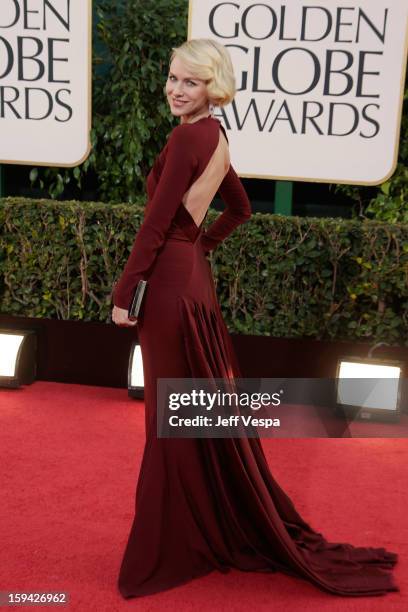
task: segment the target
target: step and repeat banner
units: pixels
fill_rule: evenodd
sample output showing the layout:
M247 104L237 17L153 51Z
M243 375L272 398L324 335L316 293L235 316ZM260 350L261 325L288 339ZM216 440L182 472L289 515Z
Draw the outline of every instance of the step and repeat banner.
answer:
M360 184L379 184L394 173L397 161L407 54L408 0L361 0L352 3L342 0L309 1L303 0L268 0L261 2L246 0L190 0L188 38L206 37L215 39L227 47L232 57L237 83L237 94L233 102L216 113L228 129L234 165L241 176L250 177Z
M76 166L86 159L90 150L91 106L91 42L92 0L0 0L0 163L45 165L50 166Z

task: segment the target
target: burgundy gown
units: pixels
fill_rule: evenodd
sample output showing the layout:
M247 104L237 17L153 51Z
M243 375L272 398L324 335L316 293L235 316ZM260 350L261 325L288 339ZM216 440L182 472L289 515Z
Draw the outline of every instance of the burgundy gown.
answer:
M204 233L181 201L184 194L206 168L225 129L217 119L210 116L174 127L147 178L148 199L143 220L124 270L113 292L113 304L127 309L138 280L148 278L148 287L137 326L144 368L146 442L136 492L136 511L119 573L118 587L124 598L144 596L177 586L215 570L226 573L232 567L243 571L282 572L309 581L327 592L348 596L378 595L399 590L391 571L399 555L383 548L357 547L350 544L329 542L301 518L292 502L272 476L258 438L157 438L156 383L158 378L229 378L242 376L217 299L210 264L206 255L251 215L250 203L240 180L231 165L218 190L227 208Z

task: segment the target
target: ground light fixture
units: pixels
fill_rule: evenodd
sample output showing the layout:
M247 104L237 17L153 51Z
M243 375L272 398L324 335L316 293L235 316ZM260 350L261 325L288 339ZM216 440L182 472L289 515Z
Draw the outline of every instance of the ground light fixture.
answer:
M401 410L401 390L404 365L401 361L374 358L370 357L354 357L343 357L338 360L336 378L336 409L345 413L357 420L399 421Z
M140 344L138 342L134 342L131 347L128 370L128 395L131 397L142 399L144 398L144 381L143 364Z
M20 388L23 385L31 384L35 379L37 366L36 356L37 348L37 336L34 330L0 329L0 387Z

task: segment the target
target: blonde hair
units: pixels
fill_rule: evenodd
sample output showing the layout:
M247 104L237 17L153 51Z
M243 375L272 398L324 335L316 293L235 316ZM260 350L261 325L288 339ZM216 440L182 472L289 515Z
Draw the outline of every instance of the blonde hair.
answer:
M227 48L213 39L201 38L187 40L180 46L172 49L172 53L170 58L170 62L177 56L183 63L186 68L197 78L204 80L207 85L207 92L210 103L216 106L224 106L232 101L236 92L236 83L231 58Z

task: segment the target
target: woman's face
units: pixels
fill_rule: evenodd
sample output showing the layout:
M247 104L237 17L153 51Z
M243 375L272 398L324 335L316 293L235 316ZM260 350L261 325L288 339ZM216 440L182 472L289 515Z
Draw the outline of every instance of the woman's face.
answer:
M169 69L168 78L166 84L166 93L168 102L173 115L181 117L182 122L189 121L198 115L203 114L208 111L209 101L207 95L207 89L204 81L195 77L183 65L179 58L175 57L171 63Z

